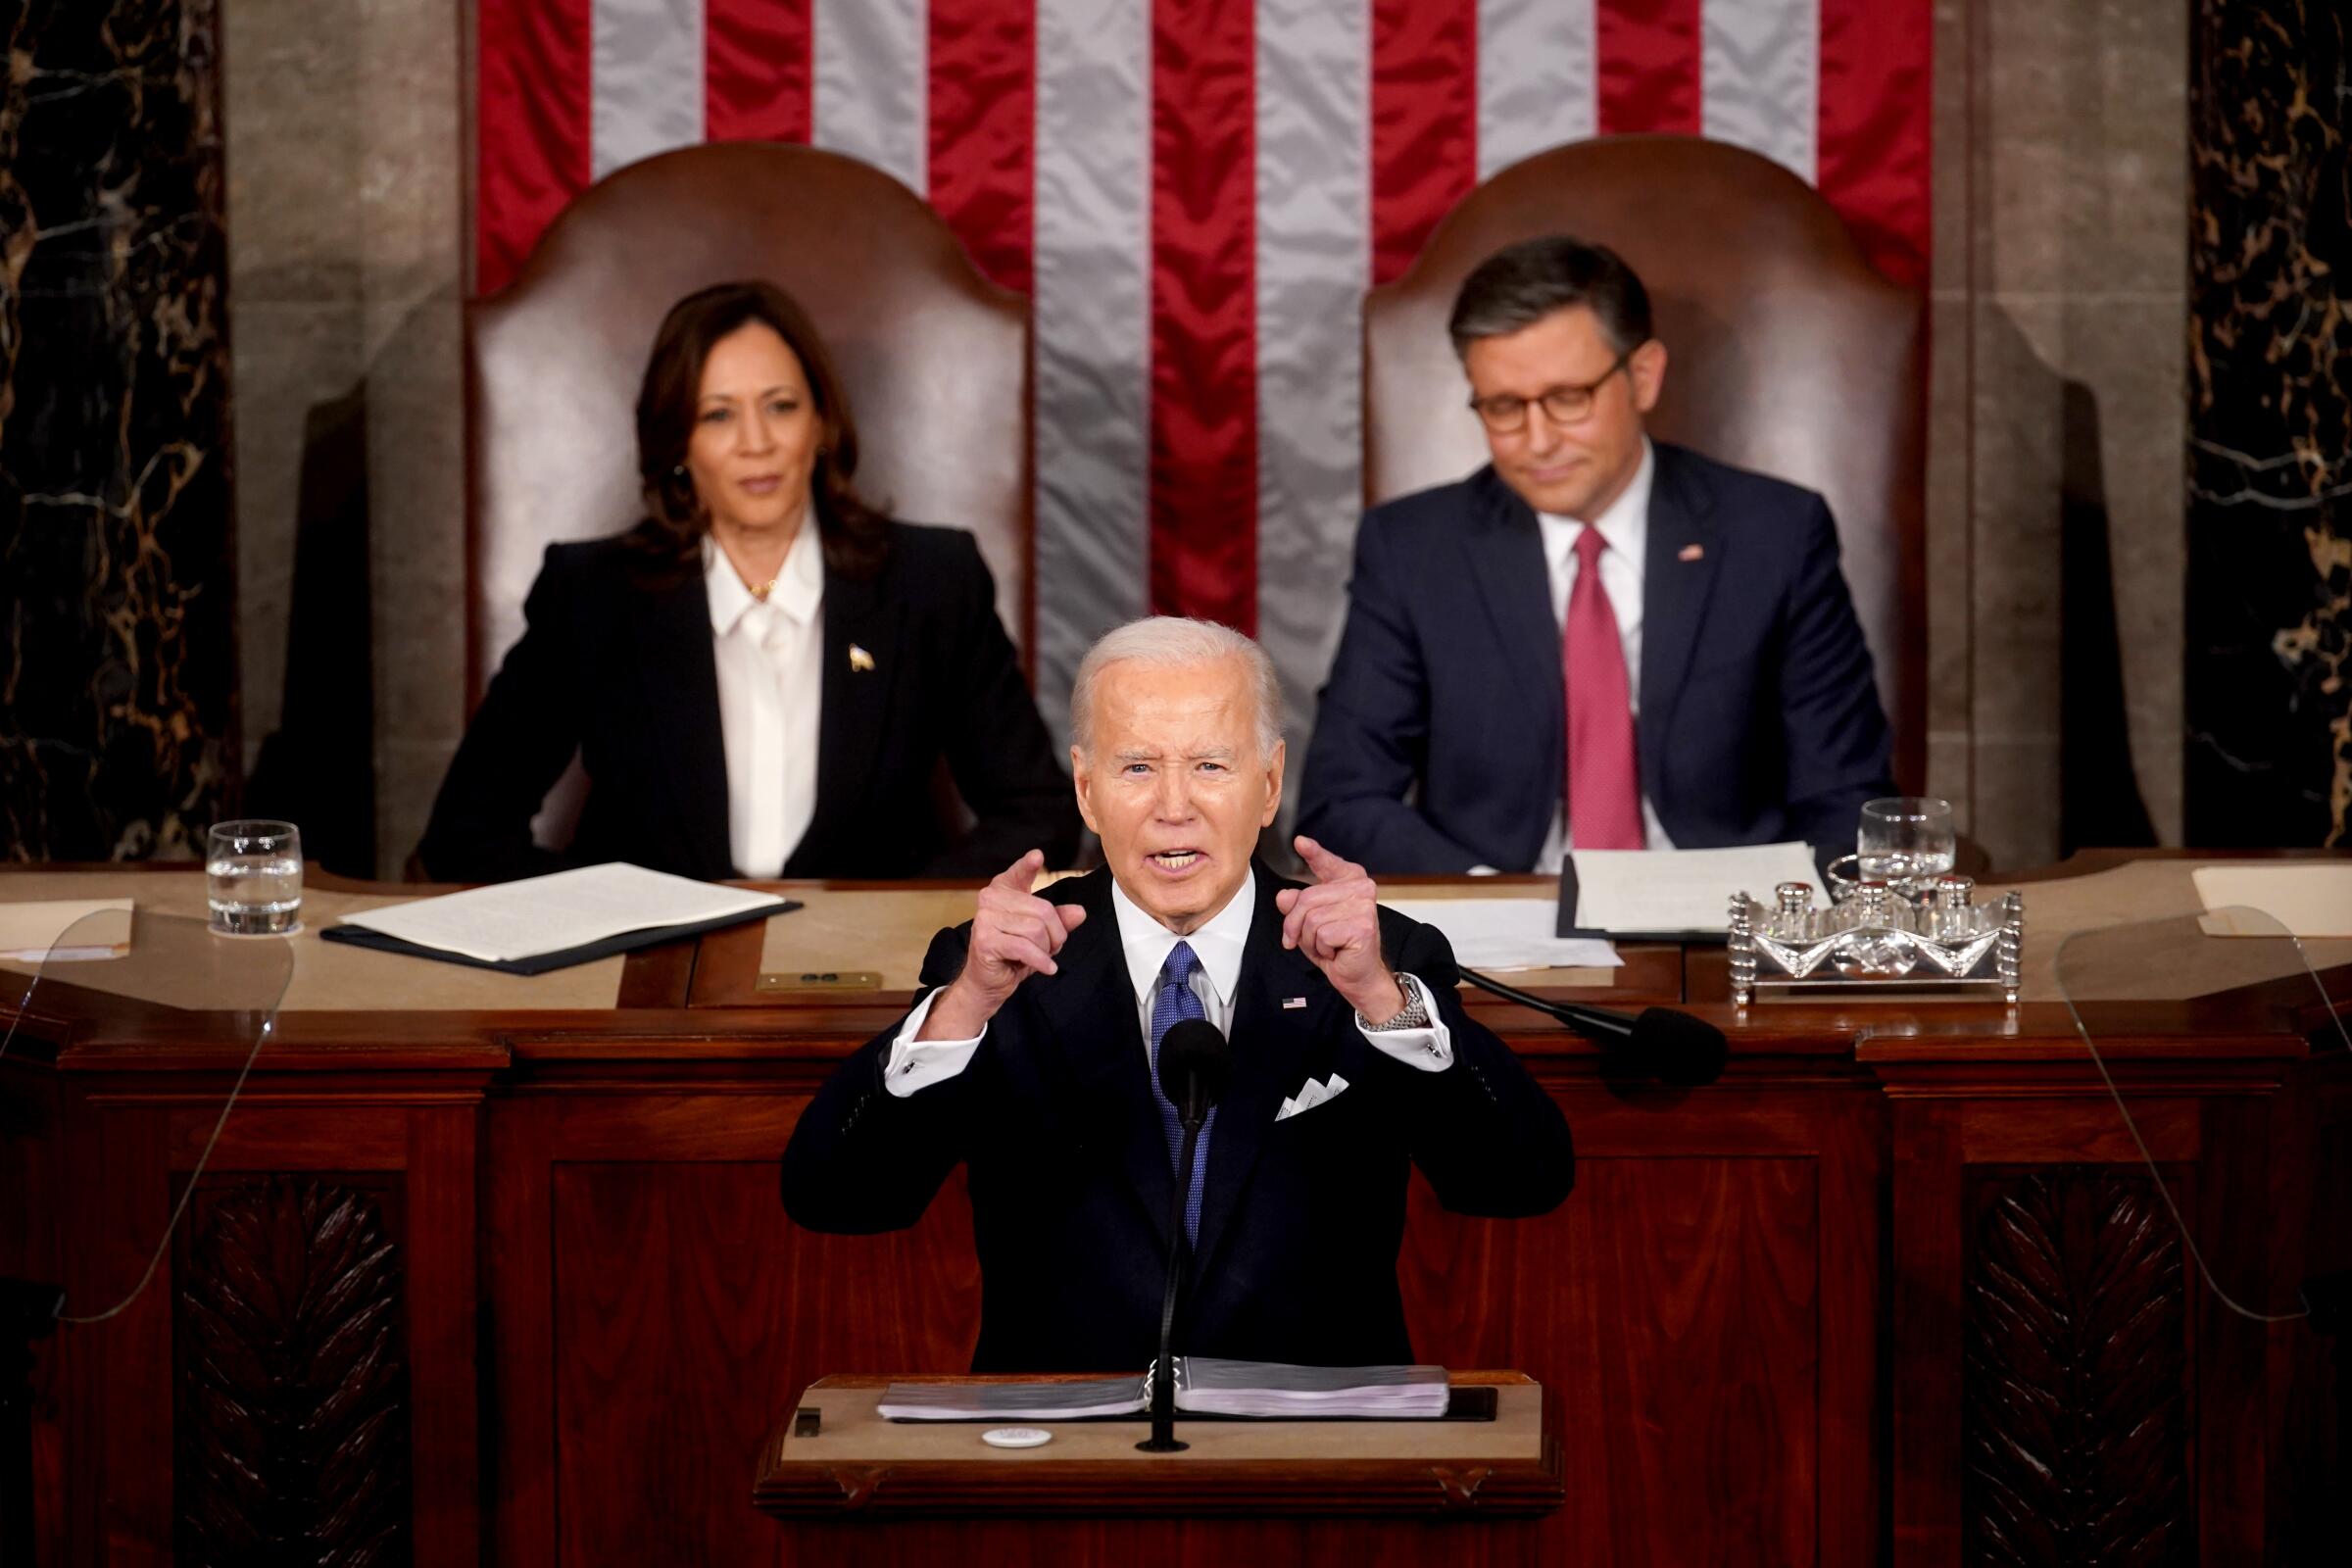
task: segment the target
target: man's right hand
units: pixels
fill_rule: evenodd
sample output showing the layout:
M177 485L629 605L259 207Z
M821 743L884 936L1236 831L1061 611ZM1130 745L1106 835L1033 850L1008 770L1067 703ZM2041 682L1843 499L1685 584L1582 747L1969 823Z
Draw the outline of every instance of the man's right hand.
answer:
M1078 905L1055 905L1030 892L1045 860L1041 851L1031 850L980 892L963 970L934 1001L916 1039L926 1040L968 1040L976 1037L1018 985L1033 973L1056 974L1055 955L1087 915Z

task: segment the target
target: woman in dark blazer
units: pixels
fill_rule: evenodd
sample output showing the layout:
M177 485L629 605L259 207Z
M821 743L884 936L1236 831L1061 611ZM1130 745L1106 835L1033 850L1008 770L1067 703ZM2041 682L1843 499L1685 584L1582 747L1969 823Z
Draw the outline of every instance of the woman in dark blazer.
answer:
M718 285L682 299L662 324L641 389L635 422L648 517L627 535L551 547L525 605L526 628L493 680L443 783L417 857L436 880L497 880L612 858L702 878L989 876L1035 847L1056 864L1073 855L1079 827L1071 791L997 614L992 578L969 533L886 520L856 497L857 432L837 377L808 318L780 288L755 282ZM576 753L591 788L570 847L559 854L534 845L530 821ZM958 835L944 827L935 782L942 761L978 821Z

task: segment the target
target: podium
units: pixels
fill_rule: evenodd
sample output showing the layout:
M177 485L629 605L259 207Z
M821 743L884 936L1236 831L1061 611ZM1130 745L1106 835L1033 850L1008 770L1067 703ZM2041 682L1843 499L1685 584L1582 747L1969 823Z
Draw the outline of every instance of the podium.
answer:
M1545 1425L1542 1386L1516 1371L1455 1372L1453 1387L1494 1389L1493 1419L1287 1421L1178 1417L1185 1451L1148 1454L1135 1446L1151 1430L1148 1418L1063 1422L891 1422L875 1411L888 1377L832 1375L810 1385L763 1446L753 1496L761 1512L792 1522L787 1561L990 1561L999 1556L1066 1562L1220 1564L1310 1558L1348 1564L1536 1561L1536 1522L1558 1507L1564 1491L1560 1445ZM980 1435L1001 1424L1046 1428L1054 1440L1034 1449L994 1448Z

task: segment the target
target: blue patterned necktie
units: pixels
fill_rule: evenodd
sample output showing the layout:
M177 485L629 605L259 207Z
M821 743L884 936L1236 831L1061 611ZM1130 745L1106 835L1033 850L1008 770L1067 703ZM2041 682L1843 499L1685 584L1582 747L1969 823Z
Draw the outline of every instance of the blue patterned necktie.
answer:
M1177 943L1162 966L1152 1008L1151 1051L1152 1091L1159 1110L1172 1174L1181 1155L1182 1126L1178 1109L1159 1084L1157 1057L1160 1041L1176 1022L1187 1019L1205 1020L1203 1004L1190 982L1199 968L1199 959L1186 942ZM1216 1112L1212 1107L1200 1133L1185 1200L1184 1224L1188 1245L1197 1245L1209 1143Z

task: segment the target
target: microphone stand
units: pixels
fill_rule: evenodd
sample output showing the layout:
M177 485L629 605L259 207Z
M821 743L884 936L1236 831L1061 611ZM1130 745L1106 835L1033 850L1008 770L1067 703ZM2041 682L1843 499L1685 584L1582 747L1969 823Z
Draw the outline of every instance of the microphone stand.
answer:
M1183 1220L1199 1135L1206 1116L1204 1112L1184 1117L1181 1150L1169 1209L1170 1247L1157 1355L1152 1372L1152 1435L1135 1446L1145 1452L1175 1452L1191 1446L1173 1436L1175 1378L1171 1348L1173 1323L1178 1300L1180 1279L1191 1258Z
M1461 979L1507 1002L1553 1018L1585 1038L1618 1045L1631 1038L1633 1019L1579 1004L1552 1002L1518 989L1473 969L1459 968Z
M1504 1000L1553 1018L1600 1047L1600 1077L1613 1096L1631 1102L1647 1102L1662 1095L1677 1097L1718 1080L1726 1065L1728 1045L1723 1031L1690 1013L1654 1005L1635 1017L1585 1004L1547 1001L1464 967L1459 972L1463 980Z

